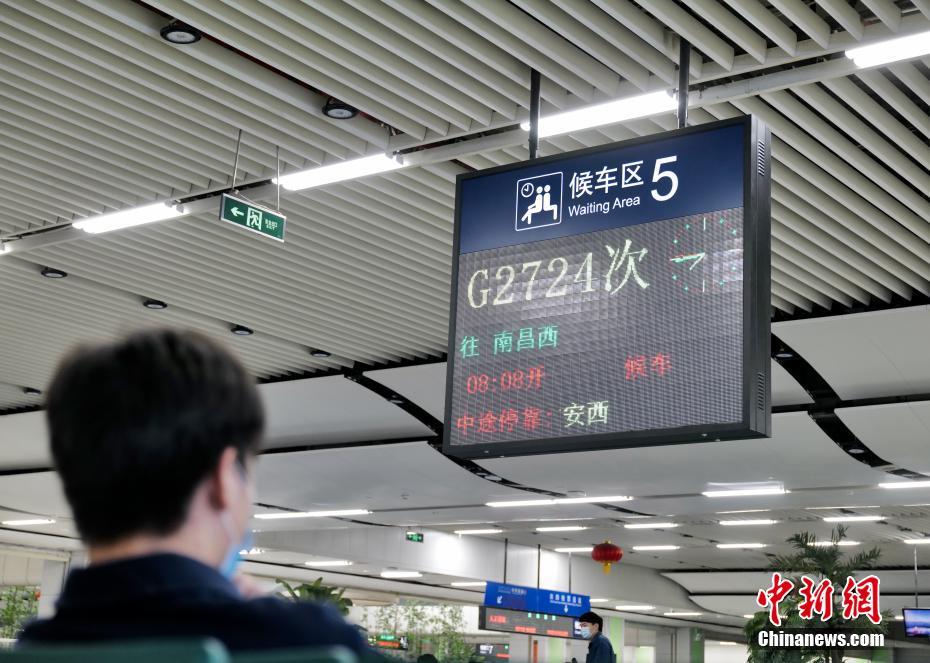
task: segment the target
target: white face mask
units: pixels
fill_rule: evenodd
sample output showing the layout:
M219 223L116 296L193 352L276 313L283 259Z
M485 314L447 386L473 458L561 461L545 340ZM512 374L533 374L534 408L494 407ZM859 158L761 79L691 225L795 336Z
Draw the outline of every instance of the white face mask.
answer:
M580 632L581 636L585 639L591 640L592 635L590 627L581 627Z

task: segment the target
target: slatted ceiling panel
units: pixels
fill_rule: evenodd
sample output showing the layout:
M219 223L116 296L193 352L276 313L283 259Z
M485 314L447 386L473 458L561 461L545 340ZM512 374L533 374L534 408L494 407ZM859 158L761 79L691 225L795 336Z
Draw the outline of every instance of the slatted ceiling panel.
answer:
M31 406L40 405L42 401L40 396L29 396L24 394L21 386L3 383L0 383L0 408L5 409L12 409ZM12 375L5 373L4 378L10 380L14 379ZM30 379L34 376L29 375Z
M228 332L228 325L171 305L167 310L155 311L143 308L141 296L134 296L121 289L103 288L74 274L65 279L47 279L40 276L36 266L16 259L4 260L0 270L5 305L16 312L16 323L5 318L0 321L4 339L2 350L5 376L19 384L45 389L60 357L80 343L114 338L128 330L143 326L165 325L198 330L216 338L237 352L251 371L258 376L280 376L339 365L339 361L317 359L310 356L305 346L285 342L260 332L251 337L235 337ZM32 404L35 399L23 396L19 405Z

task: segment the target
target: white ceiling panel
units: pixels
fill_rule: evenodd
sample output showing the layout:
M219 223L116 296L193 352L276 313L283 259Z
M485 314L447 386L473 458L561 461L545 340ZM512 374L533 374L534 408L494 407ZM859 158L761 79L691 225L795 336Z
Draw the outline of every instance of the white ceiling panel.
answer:
M379 370L366 373L369 377L387 386L416 404L441 421L444 417L447 364L443 363Z
M930 474L930 402L915 402L864 407L842 408L836 410L837 414L865 445L886 461L910 470ZM930 491L902 491L898 494L911 502L930 501ZM890 477L888 481L896 480Z
M30 412L0 417L0 469L15 469L48 466L50 459L49 443L45 416L45 412Z
M65 499L61 483L56 473L52 472L44 472L21 475L0 476L0 508L51 517L57 519L61 518L66 519L70 518L70 510Z
M430 437L433 432L395 405L390 403L375 393L341 376L332 376L261 385L260 391L267 410L268 426L266 436L268 447L276 447L309 444L332 444L417 436Z
M779 336L806 359L844 399L852 399L920 393L930 393L930 353L926 352L926 340L930 333L930 307L921 306L896 310L783 323L777 326Z
M839 449L804 412L773 416L773 438L639 448L619 450L488 460L481 463L497 474L512 480L562 492L581 490L591 495L675 495L701 493L711 484L782 481L787 489L874 484L888 476L853 460ZM778 502L770 498L744 498L735 500L744 504Z

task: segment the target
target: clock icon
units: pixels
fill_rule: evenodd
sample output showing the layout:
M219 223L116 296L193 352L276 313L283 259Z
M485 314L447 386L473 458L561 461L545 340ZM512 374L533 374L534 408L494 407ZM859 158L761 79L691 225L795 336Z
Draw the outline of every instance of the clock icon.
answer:
M668 256L668 272L674 285L683 292L692 295L717 294L739 290L742 279L742 248L741 225L727 213L716 215L708 215L682 222L675 229Z

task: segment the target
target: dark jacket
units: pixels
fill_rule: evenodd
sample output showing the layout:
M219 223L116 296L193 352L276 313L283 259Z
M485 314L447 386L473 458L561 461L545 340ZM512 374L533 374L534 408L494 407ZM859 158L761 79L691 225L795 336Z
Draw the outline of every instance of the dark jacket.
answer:
M611 642L608 638L599 632L589 643L587 658L585 663L615 663L615 657Z
M332 609L309 603L289 603L277 598L243 599L233 584L214 569L187 557L171 554L159 554L92 566L72 572L67 580L53 618L31 622L23 632L20 643L90 642L175 637L214 637L232 651L288 647L307 647L327 645L343 645L362 655L369 652L360 635Z

